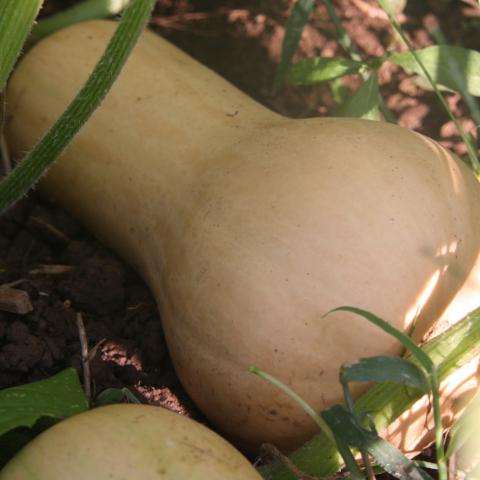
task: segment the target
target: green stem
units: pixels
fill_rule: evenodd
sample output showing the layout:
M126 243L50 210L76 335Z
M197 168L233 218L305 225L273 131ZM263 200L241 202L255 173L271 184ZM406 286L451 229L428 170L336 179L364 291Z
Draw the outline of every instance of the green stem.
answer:
M342 47L350 56L352 60L359 62L363 61L355 46L355 45L345 29L341 23L330 0L323 0L324 4L337 32L338 42Z
M341 23L330 0L322 0L334 25L337 33L338 42L349 55L352 60L360 62L363 61L351 38ZM390 123L396 123L396 119L394 114L387 106L381 94L379 94L379 101L378 105L386 120ZM365 81L369 76L368 72L363 72L359 73Z
M39 22L32 30L32 39L38 40L72 24L84 21L109 17L121 13L130 2L129 0L86 0L81 3L75 5L59 13Z
M440 383L438 377L437 369L433 367L430 377L432 392L433 411L435 430L435 443L437 459L439 480L447 480L448 476L447 466L444 446L443 441L443 426L440 407Z
M472 143L460 123L451 110L435 82L428 71L419 58L410 42L402 30L395 17L391 12L384 0L378 0L381 7L387 15L392 25L399 35L422 70L422 71L429 82L439 100L450 118L453 122L462 139L466 146L471 164L474 171L477 175L480 175L480 163L476 151L473 147Z
M438 382L445 380L449 375L478 354L480 343L480 307L444 332L422 346L422 350L431 358L437 370ZM372 412L370 416L378 432L382 431L423 396L421 393L398 384L390 383L381 383L373 386L355 402L355 410L363 412ZM333 475L344 465L338 452L325 435L320 433L289 457L299 469L311 475L315 475L320 477ZM271 464L259 469L266 480L295 480L290 471L283 466L276 464ZM411 361L418 365L418 360L411 356Z
M4 88L8 77L20 53L34 21L44 0L0 0L0 93Z
M132 0L99 62L83 87L69 106L42 139L14 170L11 174L0 183L0 212L4 211L23 195L41 176L73 138L104 98L120 72L151 14L155 0Z

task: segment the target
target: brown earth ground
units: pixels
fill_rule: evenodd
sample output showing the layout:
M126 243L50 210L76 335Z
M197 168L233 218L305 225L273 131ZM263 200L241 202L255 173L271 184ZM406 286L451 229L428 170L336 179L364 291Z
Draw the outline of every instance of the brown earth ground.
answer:
M110 387L127 387L143 402L160 405L197 418L201 418L183 391L171 366L154 300L139 277L65 213L32 193L0 219L0 285L8 284L27 293L32 305L30 313L20 315L0 310L0 389L45 378L69 366L75 367L81 375L80 342L76 319L78 311L82 314L90 348L99 347L91 363L93 396ZM287 87L274 96L271 88L280 53L287 18L293 4L291 0L244 1L182 0L158 0L151 27L268 107L290 117L325 116L335 105L329 85L301 88ZM395 114L400 125L415 129L436 139L461 154L465 151L453 127L431 92L423 91L397 67L385 63L380 75L381 89L388 106ZM403 27L417 48L433 44L429 31L437 23L451 44L480 50L480 16L468 1L409 1L401 17ZM399 43L375 2L368 0L337 0L334 5L344 25L365 58L379 57L388 49L399 48ZM296 59L303 57L344 55L321 2L304 32ZM466 129L473 132L474 126L458 94L449 94L448 102ZM48 0L41 16L50 15L75 2ZM359 85L358 77L345 78L345 86L352 89Z

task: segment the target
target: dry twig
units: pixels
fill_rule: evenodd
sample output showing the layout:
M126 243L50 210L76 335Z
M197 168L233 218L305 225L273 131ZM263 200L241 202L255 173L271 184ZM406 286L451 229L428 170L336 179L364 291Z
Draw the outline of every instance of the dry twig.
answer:
M79 336L81 348L81 356L83 376L83 381L85 393L89 401L91 400L91 383L90 362L87 336L83 320L82 314L79 312L77 312L77 327L79 332Z
M58 275L66 273L72 270L74 268L68 265L48 264L44 265L40 265L36 268L29 271L28 273L31 275Z

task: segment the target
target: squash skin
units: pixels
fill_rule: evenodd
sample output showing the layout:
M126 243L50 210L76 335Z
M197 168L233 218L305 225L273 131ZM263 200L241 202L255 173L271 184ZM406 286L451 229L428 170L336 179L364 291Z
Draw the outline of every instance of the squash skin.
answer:
M23 480L33 478L37 480L83 480L87 479L104 480L138 479L147 480L261 480L262 478L246 458L219 436L199 423L160 407L141 405L116 404L91 410L63 421L52 427L33 440L0 471L0 480Z
M340 365L364 356L399 353L400 348L389 336L352 314L337 313L321 318L327 311L341 305L352 305L370 310L406 330L418 312L415 334L419 340L445 310L450 314L442 319L450 323L461 317L456 299L477 277L480 246L480 196L478 183L463 164L432 140L397 126L354 119L329 119L289 120L264 109L219 77L155 35L146 32L107 99L45 179L41 187L53 199L64 205L141 272L158 299L167 341L178 376L195 402L224 433L246 449L267 441L289 451L313 435L317 428L301 409L272 386L246 372L252 363L283 380L318 410L342 399L338 375ZM15 72L8 90L9 123L6 130L11 149L18 155L30 148L61 112L87 76L114 28L110 22L87 22L59 32L32 49ZM470 295L459 305L462 314L477 305Z

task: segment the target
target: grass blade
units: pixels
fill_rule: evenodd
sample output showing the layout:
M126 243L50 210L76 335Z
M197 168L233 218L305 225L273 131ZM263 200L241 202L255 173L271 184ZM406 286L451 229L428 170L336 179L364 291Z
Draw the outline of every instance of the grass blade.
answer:
M340 379L342 383L355 382L384 382L388 381L397 383L414 388L425 393L430 389L428 381L423 370L408 360L403 358L392 356L377 356L375 357L363 358L349 365L342 366L340 370Z
M283 42L280 61L275 74L273 89L275 93L280 89L282 85L294 54L297 49L304 27L313 8L315 3L315 0L297 0L290 16L288 20L285 32L285 36Z
M472 95L476 96L480 96L480 52L460 47L445 45L435 45L420 49L415 50L415 56L410 52L395 53L388 57L388 60L400 66L409 74L417 74L427 78L417 59L421 62L432 79L435 83L456 91L466 91Z
M358 314L371 322L400 341L405 348L409 350L412 354L420 363L427 372L431 390L434 416L435 422L435 443L437 452L437 461L439 465L439 476L440 480L446 480L447 475L446 460L443 443L442 432L443 432L441 412L440 411L440 394L439 390L440 384L437 371L433 362L411 338L404 333L390 325L389 323L368 311L349 306L336 308L332 311L346 311Z
M465 317L446 331L428 342L421 347L422 351L431 358L438 371L439 380L442 381L459 368L477 355L480 349L480 307ZM381 432L405 411L424 395L420 391L415 392L401 385L393 383L376 384L356 400L354 409L358 412L371 412L370 417L377 430ZM307 473L321 477L335 474L343 465L341 457L327 437L321 433L308 442L302 447L290 455L290 459L298 468ZM273 463L259 469L266 480L295 480L291 473L281 465ZM418 361L412 357L412 362L418 365Z
M405 480L433 480L430 476L411 461L399 450L391 444L374 433L364 428L358 424L355 416L340 405L334 405L334 406L322 412L321 415L334 433L346 444L351 447L361 450L365 450L369 452L386 472L398 478Z
M348 306L343 306L334 309L326 314L340 311L353 313L363 317L395 338L407 349L413 354L424 368L430 373L433 367L433 363L429 356L408 336L401 331L397 329L384 320L370 312L359 308Z
M274 385L298 403L304 410L317 424L321 430L325 432L331 443L335 444L335 439L328 426L323 420L321 416L297 394L289 387L285 385L279 380L255 366L248 367L250 372L271 383Z
M4 89L9 75L19 55L29 33L32 27L34 21L44 0L2 0L0 3L0 93Z
M150 16L156 0L133 0L125 12L119 25L100 60L85 85L67 109L42 139L14 170L11 174L0 183L0 213L4 211L23 195L35 183L69 143L99 105L111 87L121 70Z
M458 131L467 149L470 162L475 174L480 175L480 162L476 150L472 144L469 137L466 133L448 105L445 99L431 75L418 56L412 45L402 30L394 15L390 10L389 5L383 0L378 0L379 4L386 13L392 26L400 36L405 44L408 48L410 53L414 58L422 72L432 87L437 97Z

